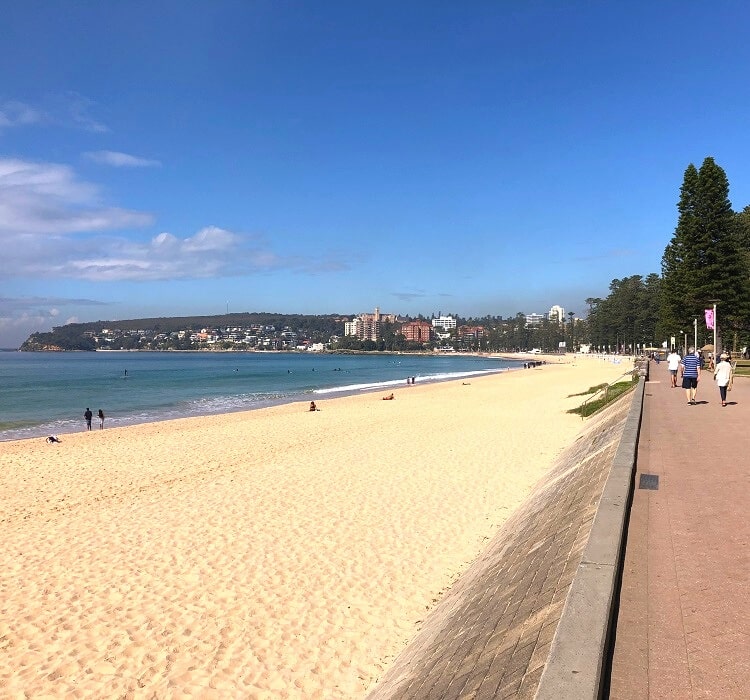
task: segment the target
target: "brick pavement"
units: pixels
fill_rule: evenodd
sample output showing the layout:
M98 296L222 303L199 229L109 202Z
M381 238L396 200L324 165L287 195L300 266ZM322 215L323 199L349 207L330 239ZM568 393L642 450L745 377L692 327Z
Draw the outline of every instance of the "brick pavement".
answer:
M635 488L627 539L613 659L609 697L618 700L687 700L713 698L728 700L750 697L750 520L748 514L750 495L750 378L737 378L725 408L721 407L718 390L709 373L703 373L695 406L688 406L684 390L671 388L665 363L651 363L651 379L646 385ZM639 488L641 473L659 476L658 491Z
M367 700L481 700L489 698L534 698L569 590L579 565L606 478L618 447L631 402L628 395L586 424L576 442L559 457L549 474L539 483L523 506L517 510L491 542L484 554L473 564L430 615L421 630L369 696Z

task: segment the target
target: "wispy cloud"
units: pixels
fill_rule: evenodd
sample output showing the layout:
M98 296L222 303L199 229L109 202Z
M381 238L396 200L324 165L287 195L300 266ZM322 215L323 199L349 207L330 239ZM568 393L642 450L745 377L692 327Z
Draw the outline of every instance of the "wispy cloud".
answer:
M68 317L65 321L61 321L61 308L69 307L94 306L102 306L107 304L101 301L86 299L70 299L58 297L22 297L16 298L0 297L0 335L3 339L4 346L17 347L30 333L57 325L77 321L76 316Z
M19 101L13 100L8 100L4 101L0 101L0 129L10 127L23 126L41 123L45 120L44 114L37 109Z
M111 130L102 122L94 117L92 113L96 106L95 102L76 92L70 91L60 94L49 95L42 99L38 105L33 105L19 100L8 100L0 101L0 131L4 128L31 126L54 126L77 129L97 133L107 133Z
M143 158L120 152L104 150L102 151L88 152L83 155L88 159L93 162L114 167L122 168L161 167L161 162L157 160Z
M53 98L54 107L53 116L64 125L71 126L96 133L106 133L111 130L102 122L91 115L96 103L88 98L74 91L69 91L58 97Z
M36 163L15 159L0 159L0 244L4 252L4 273L8 276L34 276L38 278L68 278L92 281L137 281L210 278L220 276L238 276L284 270L308 274L347 269L346 261L336 256L319 256L314 258L278 255L263 237L233 232L216 226L206 226L191 235L183 237L164 231L146 241L131 230L153 223L151 214L109 206L102 202L97 185L81 180L69 166L51 163ZM114 235L115 230L131 231L128 235Z
M7 315L19 312L27 312L31 310L47 309L51 315L59 315L55 307L68 306L104 306L108 304L100 300L80 298L68 298L55 296L53 297L0 297L0 313Z
M146 242L135 241L122 237L104 237L87 241L86 250L71 246L61 264L49 264L42 261L26 261L26 265L36 267L35 274L77 278L93 281L139 281L213 277L222 274L237 274L238 268L251 269L265 268L276 263L274 259L268 259L265 251L253 249L247 246L247 239L231 232L214 226L209 226L186 238L180 238L164 231Z
M4 274L9 277L32 276L38 279L65 278L101 282L194 279L266 273L283 270L306 274L344 270L349 266L346 260L336 255L309 257L277 254L270 243L261 236L234 232L215 226L206 226L189 236L180 236L166 231L145 240L135 229L154 223L151 214L110 206L102 202L97 185L81 180L70 166L51 163L36 163L14 159L0 159L0 244L4 253ZM126 234L114 234L115 230L124 230Z
M69 166L50 163L37 163L15 159L0 159L0 234L25 235L50 235L77 232L89 232L149 225L154 220L150 214L108 206L102 203L97 185L80 180Z
M424 298L430 296L423 292L393 292L392 295L397 299L404 302L410 302L414 300Z
M41 328L51 328L55 322L55 318L47 312L25 312L11 316L7 316L0 308L0 338L2 338L2 347L17 347L33 332L37 331Z

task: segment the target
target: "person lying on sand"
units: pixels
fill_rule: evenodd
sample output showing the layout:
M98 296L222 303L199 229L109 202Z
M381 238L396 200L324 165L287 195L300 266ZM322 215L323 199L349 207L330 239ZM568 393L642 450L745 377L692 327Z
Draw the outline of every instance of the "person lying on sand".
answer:
M393 400L394 398L394 397L393 393L389 394L389 395L382 397L382 400Z

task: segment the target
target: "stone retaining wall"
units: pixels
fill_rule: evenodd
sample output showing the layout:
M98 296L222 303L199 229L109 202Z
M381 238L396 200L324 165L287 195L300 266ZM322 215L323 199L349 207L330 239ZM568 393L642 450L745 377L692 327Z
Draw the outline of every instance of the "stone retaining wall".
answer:
M368 696L368 700L427 700L527 698L594 698L598 696L630 486L636 450L645 379L641 378L635 393L628 394L588 421L573 445L568 448L476 560L424 622L423 627Z

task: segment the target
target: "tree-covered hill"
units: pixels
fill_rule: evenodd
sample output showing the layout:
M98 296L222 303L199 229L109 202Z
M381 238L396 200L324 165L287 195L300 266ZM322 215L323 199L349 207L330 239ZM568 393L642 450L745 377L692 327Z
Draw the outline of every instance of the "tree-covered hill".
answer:
M124 333L146 330L149 334L169 334L184 331L198 331L205 329L248 328L254 326L274 327L278 330L289 328L313 339L328 339L332 335L343 333L344 316L336 315L305 315L258 312L254 313L236 313L213 316L166 317L135 319L109 320L81 323L73 323L56 327L49 333L33 333L22 345L19 350L28 351L57 350L62 351L88 351L97 349L95 337L105 329L115 330Z

